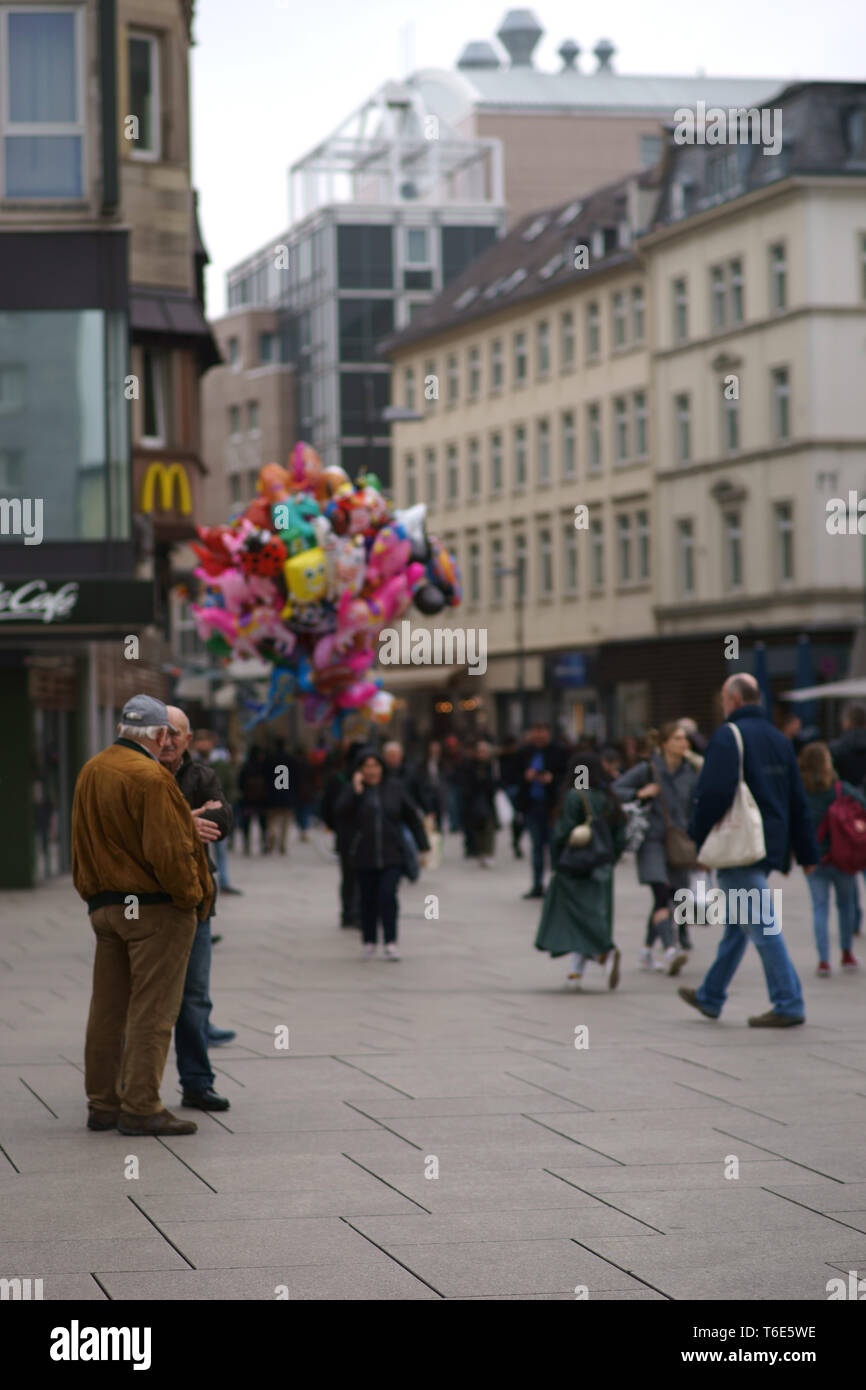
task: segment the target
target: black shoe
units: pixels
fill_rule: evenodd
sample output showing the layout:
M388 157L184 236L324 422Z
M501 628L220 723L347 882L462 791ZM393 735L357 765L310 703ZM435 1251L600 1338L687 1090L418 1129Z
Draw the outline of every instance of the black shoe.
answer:
M115 1129L117 1126L119 1112L109 1111L99 1111L91 1109L88 1114L87 1129L94 1131L107 1131Z
M222 934L216 934L211 936L211 944L216 945L223 939Z
M718 1019L718 1015L714 1015L706 1009L703 1006L697 999L697 994L696 990L686 987L679 987L678 994L681 999L706 1017L714 1020Z
M243 891L233 886L220 887L219 891L224 894L233 895L243 895Z
M514 857L517 859L523 859L524 855L523 851L518 846L514 850Z
M230 1109L230 1103L228 1099L217 1094L212 1087L202 1091L184 1091L182 1097L182 1106L186 1108L196 1108L207 1111L224 1111Z
M540 899L544 897L544 890L540 887L534 887L529 891L522 895L525 900L530 899Z
M207 1029L206 1041L208 1047L226 1045L230 1043L235 1039L237 1035L235 1030L215 1028L211 1026Z

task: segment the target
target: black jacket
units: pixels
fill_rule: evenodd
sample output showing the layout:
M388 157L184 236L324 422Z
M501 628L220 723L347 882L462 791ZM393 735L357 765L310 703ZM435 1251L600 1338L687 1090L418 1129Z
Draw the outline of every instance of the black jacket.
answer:
M566 769L567 754L565 749L555 743L551 743L540 749L528 744L520 750L520 761L518 765L520 778L516 802L518 811L526 813L535 800L530 795L531 781L527 780L525 775L535 755L540 752L543 758L544 771L553 773L552 780L545 785L545 805L549 816L558 801L563 777Z
M214 768L208 764L190 757L189 753L185 752L175 776L176 781L191 810L197 809L208 801L220 801L220 809L208 811L205 818L216 823L220 831L219 839L223 840L231 833L233 822L233 812L225 797L220 780ZM209 869L213 879L215 874L215 865L210 856L210 843L203 842ZM215 915L216 897L216 882L214 878L214 901L211 916Z
M360 794L356 793L351 780L339 793L334 808L334 819L341 848L353 869L378 869L403 863L402 825L407 825L420 851L426 852L430 847L419 815L408 795L403 780L397 777L385 777L376 787L365 786Z
M495 809L494 797L499 785L494 766L490 761L473 760L469 764L464 776L463 822L465 827L480 829L491 824L498 829L498 820Z
M866 777L866 728L850 728L839 739L830 743L829 747L834 766L839 778L850 783L856 787L861 788Z

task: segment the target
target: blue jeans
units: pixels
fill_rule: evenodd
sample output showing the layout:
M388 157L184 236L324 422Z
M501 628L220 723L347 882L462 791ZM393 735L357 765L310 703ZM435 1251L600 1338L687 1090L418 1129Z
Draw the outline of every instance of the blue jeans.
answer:
M209 1064L207 1034L212 1003L209 994L209 986L212 948L210 919L198 923L188 963L181 1006L175 1028L175 1040L179 1078L183 1089L189 1091L203 1091L213 1086L215 1076Z
M224 889L230 887L228 851L228 839L213 842L213 847L217 871L218 885Z
M857 897L857 880L855 875L846 873L830 864L821 864L807 878L813 904L813 926L819 961L829 963L830 955L829 928L829 914L831 886L835 889L841 949L846 952L851 950L856 917Z
M719 1016L726 1000L728 988L746 950L747 941L751 939L759 952L773 1011L783 1016L801 1019L805 1017L805 1007L800 982L786 947L769 899L765 900L764 893L770 893L766 872L753 867L742 867L717 870L717 885L726 894L736 889L758 890L761 895L761 908L756 912L746 911L747 922L739 923L728 920L716 957L696 995L697 1001L711 1014Z
M545 865L545 850L549 848L551 837L551 829L548 814L546 798L542 803L530 801L525 817L525 823L529 833L532 850L531 860L532 860L533 889L542 889Z

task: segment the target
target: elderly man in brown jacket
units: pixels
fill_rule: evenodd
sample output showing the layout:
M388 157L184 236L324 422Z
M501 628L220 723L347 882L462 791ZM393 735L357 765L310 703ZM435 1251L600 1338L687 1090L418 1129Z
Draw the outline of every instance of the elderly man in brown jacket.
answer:
M92 998L85 1047L85 1083L89 1106L88 1129L117 1129L125 1135L176 1135L196 1132L197 1125L171 1115L161 1104L160 1089L172 1032L180 1007L186 969L197 921L209 917L213 890L206 854L190 810L172 775L157 760L171 725L164 702L139 694L125 704L115 743L85 763L76 782L71 826L73 882L87 905L96 939Z

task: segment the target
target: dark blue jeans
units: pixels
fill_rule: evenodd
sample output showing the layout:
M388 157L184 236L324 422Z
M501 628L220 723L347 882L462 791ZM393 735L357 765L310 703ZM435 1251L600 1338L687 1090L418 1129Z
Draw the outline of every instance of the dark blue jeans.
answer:
M357 869L357 878L360 900L360 911L363 942L367 944L375 944L377 939L377 924L381 920L385 944L396 942L398 909L397 892L402 872L402 865L389 865L382 869Z
M209 1064L207 1034L212 1003L209 994L209 987L212 949L210 919L198 923L188 963L181 1006L175 1028L175 1040L179 1078L183 1089L189 1091L203 1091L213 1086L215 1076Z
M550 848L551 831L546 801L542 803L530 802L525 818L525 823L529 833L532 850L532 859L533 889L542 889L545 869L545 850Z

